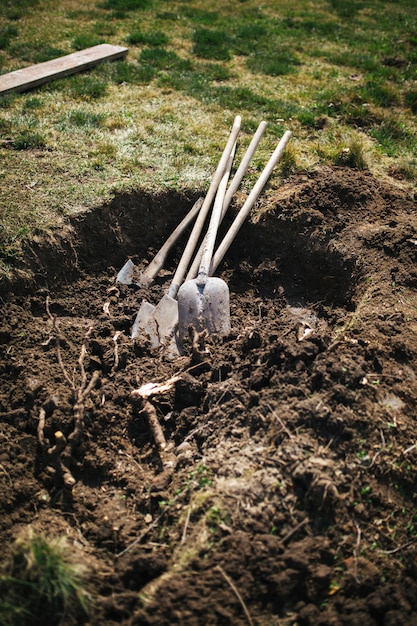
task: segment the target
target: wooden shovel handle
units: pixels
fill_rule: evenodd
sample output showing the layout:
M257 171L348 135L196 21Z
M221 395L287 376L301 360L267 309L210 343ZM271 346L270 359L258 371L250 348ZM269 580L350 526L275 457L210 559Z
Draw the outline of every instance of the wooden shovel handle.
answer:
M237 190L240 184L258 145L265 131L267 125L267 121L261 121L256 131L232 180L226 194L223 207L222 220L231 202L233 196Z
M223 219L231 202L232 197L238 188L246 171L256 149L265 131L268 122L262 121L259 125L257 130L235 174L225 195L220 224ZM192 279L196 277L199 269L204 247L204 240L195 257L191 267L187 275L186 280Z
M270 176L275 166L280 160L291 137L291 131L286 131L277 146L260 176L258 180L225 236L218 248L213 259L211 271L214 273L240 229Z
M228 182L232 166L236 148L236 141L231 152L222 178L218 187L213 207L212 214L207 232L203 242L203 248L199 270L199 278L202 284L204 284L209 274L215 242L219 225L221 220L223 206Z
M194 219L200 210L203 203L203 198L199 198L195 203L191 209L171 234L141 275L140 280L140 284L143 286L148 286L159 272L165 262L167 256L170 249L180 236Z
M236 116L229 138L207 193L180 261L167 294L175 299L179 288L184 278L186 271L198 242L201 233L209 210L225 170L230 153L240 131L241 117Z

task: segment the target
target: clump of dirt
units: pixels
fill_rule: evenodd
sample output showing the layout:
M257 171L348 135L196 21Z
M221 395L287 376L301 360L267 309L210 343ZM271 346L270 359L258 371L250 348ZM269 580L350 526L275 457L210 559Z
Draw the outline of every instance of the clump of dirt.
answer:
M48 535L66 534L90 563L94 608L88 624L159 626L177 624L189 626L260 624L404 626L417 622L416 380L417 330L417 221L414 202L401 191L363 172L328 168L289 179L263 209L257 223L246 223L220 269L231 293L232 332L227 338L210 338L180 358L169 361L142 338L132 342L129 332L142 298L156 303L164 292L181 251L180 244L173 250L167 267L148 290L115 284L116 274L128 254L143 268L195 198L133 196L121 198L91 214L48 242L34 242L26 261L35 277L30 285L17 284L4 298L0 336L1 359L0 416L1 541L5 547L28 525ZM147 399L132 392L149 383L170 384Z

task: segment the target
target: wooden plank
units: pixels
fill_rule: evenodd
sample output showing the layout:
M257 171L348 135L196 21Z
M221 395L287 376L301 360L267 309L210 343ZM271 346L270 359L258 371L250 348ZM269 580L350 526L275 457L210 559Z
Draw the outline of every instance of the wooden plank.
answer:
M127 54L129 48L107 44L101 44L65 56L17 70L0 76L0 96L13 91L25 91L52 80L66 76L89 68L103 61L111 61L122 58Z

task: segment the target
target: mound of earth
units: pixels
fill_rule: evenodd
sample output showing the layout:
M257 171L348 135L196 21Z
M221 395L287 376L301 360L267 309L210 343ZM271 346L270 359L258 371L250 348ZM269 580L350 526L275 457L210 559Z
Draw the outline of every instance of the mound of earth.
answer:
M47 536L66 535L89 570L94 607L87 624L135 626L289 625L306 626L407 626L417 622L417 426L416 419L417 221L414 203L404 192L363 172L331 168L293 176L262 208L257 222L245 224L219 270L230 288L232 333L224 338L197 337L185 355L170 361L143 338L131 341L130 328L142 299L155 303L163 296L181 252L181 244L173 250L168 265L149 289L115 284L116 273L128 256L142 269L194 199L175 196L134 196L118 198L45 241L34 241L25 261L33 277L4 289L0 338L1 357L0 418L1 540L5 559L12 541L28 526ZM148 398L136 392L151 382L157 384Z

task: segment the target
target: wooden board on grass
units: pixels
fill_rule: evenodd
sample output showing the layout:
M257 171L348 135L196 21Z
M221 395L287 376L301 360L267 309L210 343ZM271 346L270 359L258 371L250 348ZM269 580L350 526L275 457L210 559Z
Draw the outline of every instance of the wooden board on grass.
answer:
M111 61L122 58L127 54L128 49L124 47L107 44L100 44L74 53L45 62L23 68L0 76L0 96L15 91L25 91L52 80L63 77L89 68L103 61Z

